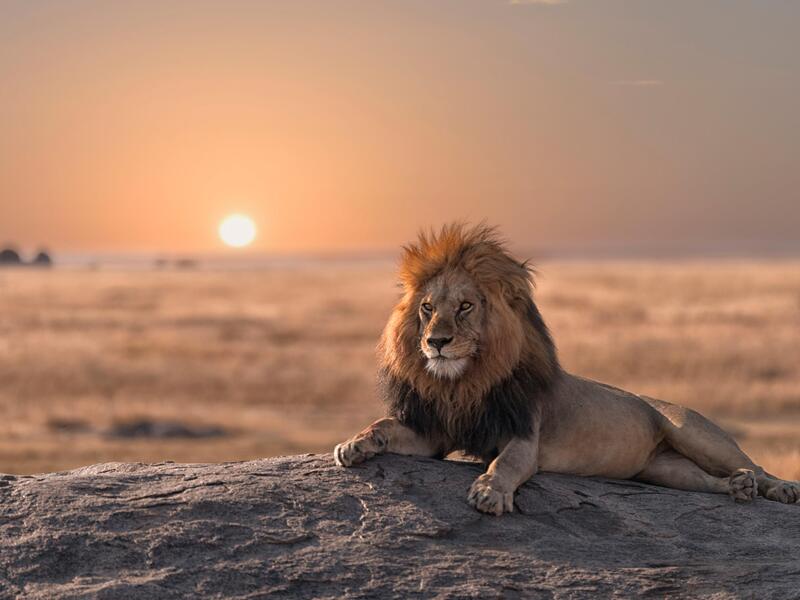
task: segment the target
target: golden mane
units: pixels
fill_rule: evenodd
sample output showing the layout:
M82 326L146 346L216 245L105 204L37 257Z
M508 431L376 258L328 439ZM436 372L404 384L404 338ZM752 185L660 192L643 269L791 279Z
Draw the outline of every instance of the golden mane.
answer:
M385 328L378 347L380 368L383 375L406 384L428 402L438 404L441 420L457 430L461 421L465 427L481 410L484 400L493 388L510 379L523 366L526 376L547 383L556 375L559 369L552 341L533 301L533 271L527 263L515 260L494 228L483 225L470 227L463 224L444 225L439 232L421 232L417 242L404 247L399 270L403 296L393 312ZM464 271L475 283L484 297L487 315L478 355L464 374L455 381L433 377L425 368L425 358L419 350L420 328L418 306L426 284L439 275L456 270Z

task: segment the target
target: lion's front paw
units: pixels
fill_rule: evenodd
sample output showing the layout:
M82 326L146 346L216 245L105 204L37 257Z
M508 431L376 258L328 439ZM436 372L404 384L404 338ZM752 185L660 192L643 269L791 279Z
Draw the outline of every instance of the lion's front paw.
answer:
M755 499L757 492L757 487L755 473L749 469L742 468L734 472L729 478L729 493L736 501L747 502Z
M348 467L362 462L384 451L388 444L388 440L381 430L368 430L358 435L352 439L340 444L336 446L333 453L336 464L340 466Z
M482 512L492 514L498 516L504 513L513 511L513 492L508 492L497 488L492 482L490 474L483 474L475 480L470 489L468 496L468 501L470 505Z
M335 447L333 452L335 463L340 466L347 467L363 462L371 456L362 446L358 440L352 440L339 444Z

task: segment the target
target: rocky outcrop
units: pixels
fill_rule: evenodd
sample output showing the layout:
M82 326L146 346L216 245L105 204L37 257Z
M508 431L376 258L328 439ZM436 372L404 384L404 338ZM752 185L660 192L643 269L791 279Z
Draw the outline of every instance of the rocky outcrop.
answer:
M22 264L21 258L18 252L11 248L5 248L0 251L0 266L7 265L14 266L18 266Z
M46 267L51 267L53 263L52 259L48 253L43 250L39 251L35 257L29 262L25 262L17 250L10 248L0 249L0 267L7 266Z
M0 598L374 598L415 597L470 598L727 597L790 598L800 594L800 508L761 500L739 505L725 496L683 492L631 482L540 474L517 494L515 512L498 518L479 514L465 503L468 486L481 470L475 464L387 455L352 469L335 468L331 455L307 455L228 464L103 464L62 473L0 478Z
M51 256L45 250L39 251L31 262L31 266L44 267L51 267L53 263Z

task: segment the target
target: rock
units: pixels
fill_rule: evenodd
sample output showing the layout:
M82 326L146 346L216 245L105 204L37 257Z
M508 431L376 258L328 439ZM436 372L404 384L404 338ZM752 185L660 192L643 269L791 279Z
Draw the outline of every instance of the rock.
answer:
M199 264L196 259L188 258L184 258L182 259L178 259L174 261L175 268L183 270L193 270L198 268Z
M476 464L386 455L351 470L335 467L330 455L306 455L227 464L101 464L68 472L31 476L0 476L0 597L50 598L381 598L404 597L480 598L673 597L796 597L800 585L800 508L759 499L750 504L736 504L726 496L684 492L631 482L539 474L518 492L515 513L498 518L479 514L466 504L467 488L481 470Z
M193 438L218 437L226 435L226 430L217 426L196 426L174 421L160 421L148 419L137 419L137 420L122 422L113 424L104 434L110 437L125 438Z
M34 259L29 263L33 266L42 267L48 267L52 266L53 261L49 254L43 250L38 252Z
M16 250L9 248L4 249L0 250L0 265L21 265L22 261L20 255Z
M6 248L1 250L0 251L0 266L24 266L47 267L52 266L52 259L46 252L40 251L30 263L25 263L18 252L11 248Z

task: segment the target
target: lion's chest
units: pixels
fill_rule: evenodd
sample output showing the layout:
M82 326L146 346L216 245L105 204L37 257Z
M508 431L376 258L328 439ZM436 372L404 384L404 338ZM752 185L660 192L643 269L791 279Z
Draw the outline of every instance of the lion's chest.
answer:
M446 451L460 451L480 457L492 457L499 445L514 437L527 437L532 434L535 416L534 396L531 391L520 385L517 378L512 384L497 386L477 402L467 405L447 397L425 398L411 386L402 382L389 381L385 393L390 415L395 417L417 433L432 439L441 440Z

